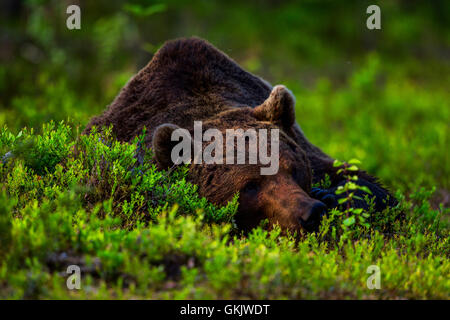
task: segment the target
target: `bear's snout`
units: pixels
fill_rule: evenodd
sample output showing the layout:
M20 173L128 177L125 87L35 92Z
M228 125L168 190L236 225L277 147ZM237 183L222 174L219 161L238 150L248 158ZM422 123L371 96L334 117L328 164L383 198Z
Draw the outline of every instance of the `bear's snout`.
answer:
M309 232L314 231L318 231L321 221L323 217L326 213L327 209L326 205L319 201L318 201L314 203L314 204L309 210L307 214L303 215L299 220L301 225L305 230Z

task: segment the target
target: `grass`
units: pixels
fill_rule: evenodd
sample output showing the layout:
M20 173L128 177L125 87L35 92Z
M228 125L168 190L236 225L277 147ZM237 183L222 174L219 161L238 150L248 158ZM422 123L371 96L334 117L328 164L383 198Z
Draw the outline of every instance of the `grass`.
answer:
M449 29L443 12L448 12L448 1L418 2L399 1L381 2L382 30L372 31L365 29L366 9L371 1L313 1L272 3L245 1L210 2L173 0L151 4L144 1L95 1L82 3L82 30L70 31L65 28L65 3L54 0L33 0L5 9L0 76L0 298L5 299L123 299L136 298L169 299L259 298L281 299L354 298L379 299L450 299L450 211L449 102L450 65L448 61ZM186 181L186 168L160 172L150 163L151 151L142 147L142 135L130 144L117 143L108 131L80 137L83 126L109 104L132 74L145 65L164 40L193 35L204 37L238 61L244 68L269 80L273 84L285 84L296 96L296 118L309 140L339 161L360 160L359 167L378 177L399 199L398 207L376 215L376 219L365 219L367 212L335 210L323 221L320 232L299 239L260 227L243 236L232 222L239 202L237 197L225 207L218 207L199 197L196 187ZM67 289L67 266L78 265L81 269L81 290ZM370 266L380 267L380 289L367 288ZM401 223L393 219L400 213L406 216Z
M1 298L126 298L181 299L247 298L264 299L368 298L448 299L450 290L449 210L436 197L436 190L448 190L448 152L445 148L449 129L441 120L448 117L448 92L429 92L404 79L377 80L384 74L377 56L369 56L365 65L351 76L345 86L335 88L326 80L320 80L315 88L309 90L293 87L297 97L297 119L313 142L341 160L356 156L363 161L362 167L381 178L395 193L400 202L398 207L382 213L371 223L348 225L344 222L349 214L335 210L322 224L321 233L308 235L300 240L280 234L279 228L269 232L260 226L245 237L233 226L233 217L238 205L237 196L227 207L219 208L198 197L195 186L185 181L186 167L167 172L159 171L150 163L151 151L142 147L143 134L131 144L119 143L109 132L80 136L80 127L66 122L45 124L36 134L31 128L14 133L5 127L0 134L0 150L3 157L0 167L1 186L0 229L1 238L0 293ZM82 290L66 289L66 267L73 263L82 267ZM372 265L380 267L381 289L373 290L367 288L367 268ZM389 220L400 212L406 213L406 220L387 228Z

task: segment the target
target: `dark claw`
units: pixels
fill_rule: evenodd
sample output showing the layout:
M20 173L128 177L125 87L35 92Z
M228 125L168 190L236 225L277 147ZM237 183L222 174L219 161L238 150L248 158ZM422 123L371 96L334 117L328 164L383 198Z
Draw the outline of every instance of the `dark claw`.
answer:
M324 189L316 188L312 188L311 191L311 195L315 198L319 197L318 196L318 193L322 191Z
M333 193L325 189L317 188L313 188L312 187L311 192L312 197L326 204L329 209L334 208L336 207L338 203L337 202L335 197Z
M338 203L336 200L335 196L333 194L329 193L322 198L321 199L322 202L326 204L329 209L331 209L337 207Z

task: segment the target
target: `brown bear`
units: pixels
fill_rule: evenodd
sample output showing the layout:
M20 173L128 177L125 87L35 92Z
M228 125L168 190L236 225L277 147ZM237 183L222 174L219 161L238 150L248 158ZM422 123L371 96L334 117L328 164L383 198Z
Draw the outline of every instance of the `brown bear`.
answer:
M171 154L176 142L171 139L176 128L185 128L192 136L195 121L202 121L202 133L213 127L224 133L229 129L279 129L278 145L279 151L278 172L272 175L261 175L262 163L245 164L229 163L210 164L190 162L188 179L199 187L199 193L213 203L220 205L226 204L236 192L240 192L239 205L236 221L240 228L248 230L259 224L262 219L269 219L269 225L278 224L285 230L296 231L303 229L309 231L317 229L327 208L336 204L333 194L337 187L346 183L333 164L334 160L308 141L295 120L295 99L288 89L280 85L273 87L266 81L244 70L230 58L207 42L197 38L172 40L164 44L148 64L131 79L103 114L91 120L84 132L88 133L93 126L99 127L113 125L113 131L118 140L130 142L136 135L141 134L144 126L148 129L146 145L153 148L156 163L163 169L174 165ZM376 210L380 211L396 202L376 179L363 171L358 171L358 184L367 186L375 197ZM332 184L330 190L311 189L312 184L323 179L327 173ZM365 201L356 200L353 206L366 207ZM251 142L245 136L243 141L250 147ZM203 141L201 151L205 150L208 144ZM251 157L247 150L245 157ZM274 147L269 143L268 148Z

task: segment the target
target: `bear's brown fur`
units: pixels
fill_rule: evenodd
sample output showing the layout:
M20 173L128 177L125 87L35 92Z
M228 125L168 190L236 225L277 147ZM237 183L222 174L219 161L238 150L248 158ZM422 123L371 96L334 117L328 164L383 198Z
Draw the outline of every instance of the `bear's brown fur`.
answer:
M237 219L238 225L246 230L258 224L261 219L267 218L270 223L279 223L282 228L294 231L303 227L308 230L316 228L320 219L312 218L312 214L323 214L323 206L319 200L311 198L311 184L324 178L326 173L330 176L333 190L344 183L342 176L337 174L333 164L334 160L308 141L295 121L294 105L295 101L291 93L283 86L272 87L269 83L245 71L226 55L205 41L197 38L169 41L158 51L148 65L132 78L103 114L93 118L85 129L87 134L93 126L101 127L112 124L114 133L120 141L130 141L142 132L144 125L149 131L146 140L147 146L153 147L157 162L162 169L171 165L170 152L173 145L170 138L173 130L179 127L189 130L192 134L194 121L203 121L203 132L209 128L217 128L223 132L227 129L246 129L251 128L280 129L280 149L279 172L272 176L260 176L260 165L240 164L190 164L189 179L199 186L199 193L215 204L224 204L231 199L236 192L240 191L240 204ZM368 186L376 197L376 208L381 211L386 205L385 200L390 194L378 184L375 179L362 171L357 171L361 184ZM365 206L365 203L356 201L355 206Z

